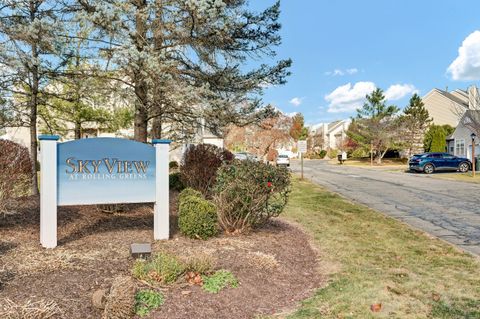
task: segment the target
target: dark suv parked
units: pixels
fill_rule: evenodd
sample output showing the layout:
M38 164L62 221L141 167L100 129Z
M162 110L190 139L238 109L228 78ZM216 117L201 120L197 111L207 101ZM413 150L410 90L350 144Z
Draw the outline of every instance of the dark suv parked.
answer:
M425 172L426 174L430 174L436 171L446 170L459 171L463 173L467 172L471 167L471 162L467 158L459 157L446 153L425 153L412 156L409 162L409 166L410 170L414 171Z

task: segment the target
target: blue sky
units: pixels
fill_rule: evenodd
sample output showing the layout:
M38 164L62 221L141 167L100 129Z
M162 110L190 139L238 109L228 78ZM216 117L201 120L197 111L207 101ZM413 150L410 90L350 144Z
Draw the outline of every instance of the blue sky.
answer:
M361 104L365 93L378 86L388 92L390 102L404 108L413 91L423 95L435 87L446 89L465 88L472 84L477 84L480 79L480 32L475 33L480 27L480 1L476 0L307 0L281 0L282 44L278 51L278 58L293 58L292 75L285 86L267 88L263 101L273 104L286 113L301 112L309 124L347 118L355 114L355 107ZM256 11L275 2L271 0L251 0L250 4Z

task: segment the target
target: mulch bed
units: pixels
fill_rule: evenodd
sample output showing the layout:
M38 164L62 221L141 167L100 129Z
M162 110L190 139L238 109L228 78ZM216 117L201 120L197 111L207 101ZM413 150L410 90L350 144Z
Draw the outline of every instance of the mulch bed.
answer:
M101 318L101 312L93 307L91 299L94 290L109 287L114 277L118 275L129 275L134 260L129 256L129 245L134 242L153 242L153 222L152 207L136 205L130 206L127 211L120 213L105 213L91 206L63 207L58 210L58 230L59 246L52 250L44 250L39 243L39 220L38 199L27 198L19 202L15 213L0 217L0 306L9 299L16 303L33 302L42 300L55 301L61 309L62 318ZM226 289L217 294L210 294L199 287L180 282L165 290L166 303L149 318L253 318L259 315L278 313L295 307L299 301L309 297L314 289L322 285L324 278L319 274L317 256L310 246L308 238L300 229L280 219L273 220L264 228L242 236L222 236L206 241L192 240L182 237L173 226L176 222L176 211L171 216L172 240L152 243L154 251L167 251L186 258L191 254L203 253L215 257L217 268L231 271L239 279L240 287ZM175 207L176 195L171 195L171 207Z

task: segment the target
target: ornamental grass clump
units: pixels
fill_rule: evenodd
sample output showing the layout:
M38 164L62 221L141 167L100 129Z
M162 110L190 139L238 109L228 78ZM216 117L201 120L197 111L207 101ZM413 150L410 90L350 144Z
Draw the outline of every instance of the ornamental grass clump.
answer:
M173 284L185 271L185 264L175 256L165 253L159 253L153 257L151 261L139 260L136 261L133 267L132 273L135 278L151 283L155 283L156 282L164 284Z
M219 170L217 174L217 180L214 190L213 200L217 208L217 212L219 224L227 233L240 233L265 224L270 218L279 216L282 212L287 202L290 191L290 173L286 168L276 167L259 162L249 161L238 161L232 164L224 164Z

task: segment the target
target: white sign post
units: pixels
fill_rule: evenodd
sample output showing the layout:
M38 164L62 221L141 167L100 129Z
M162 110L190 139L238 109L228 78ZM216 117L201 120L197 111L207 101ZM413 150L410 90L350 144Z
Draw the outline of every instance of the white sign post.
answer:
M299 140L297 143L297 147L299 154L300 152L301 162L301 179L303 179L304 175L303 170L303 153L306 153L307 151L307 141L305 140Z
M154 217L154 240L162 240L169 239L169 155L168 157L170 140L152 140L155 147L156 159L156 189L155 194Z
M55 248L57 245L57 142L59 138L58 136L40 136L40 164L41 168L40 183L40 241L42 246L46 248Z

